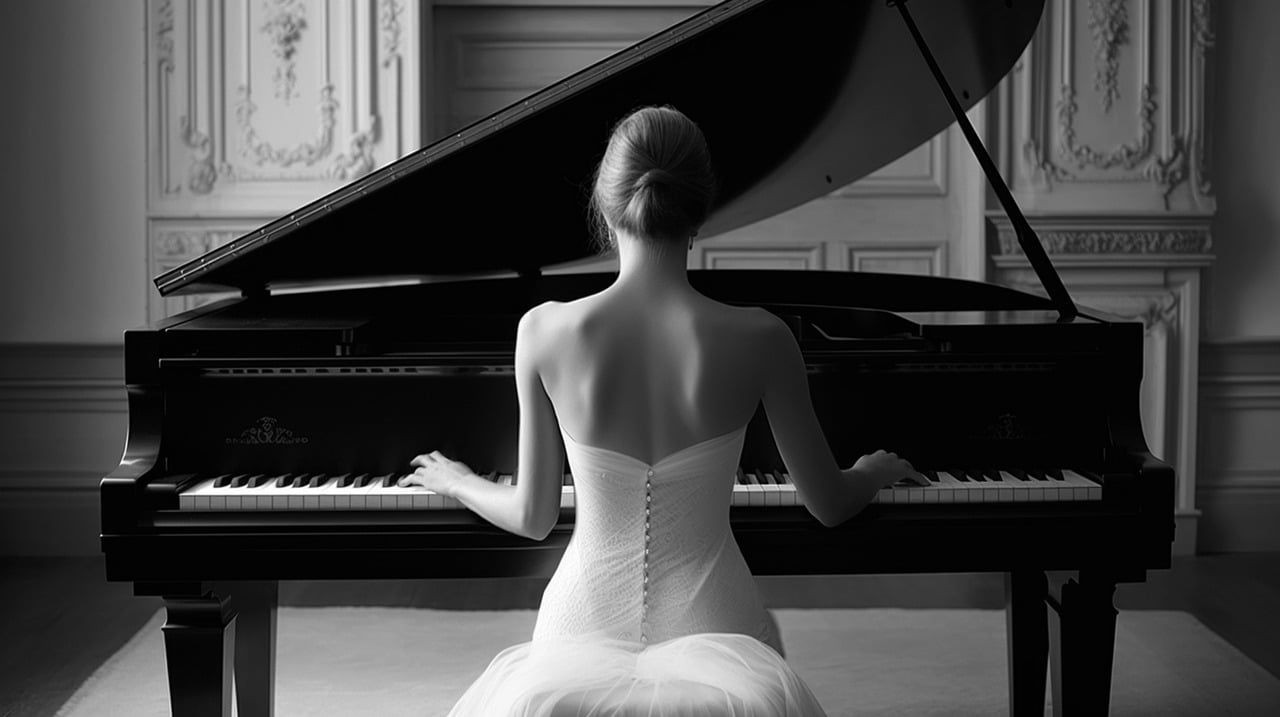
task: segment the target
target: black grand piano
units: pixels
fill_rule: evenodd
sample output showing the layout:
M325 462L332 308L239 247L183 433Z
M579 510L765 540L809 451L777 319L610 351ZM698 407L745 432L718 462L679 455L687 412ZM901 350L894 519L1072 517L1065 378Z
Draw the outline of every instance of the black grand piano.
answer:
M241 715L272 715L277 581L307 579L414 579L551 575L574 527L572 480L566 476L560 523L541 543L507 534L441 497L393 485L411 457L429 447L460 458L495 480L513 480L518 416L512 373L516 322L531 305L599 291L612 275L551 270L592 256L586 209L590 179L614 121L640 104L674 104L702 126L721 177L722 193L702 236L718 234L814 199L877 169L959 120L1045 287L1044 296L955 279L846 272L693 271L696 288L724 302L762 306L784 318L801 344L820 421L841 466L878 447L897 451L930 476L930 486L886 488L864 512L837 528L823 528L798 502L762 414L749 426L731 513L733 533L755 575L994 571L1006 574L1010 711L1042 715L1049 664L1058 714L1105 714L1109 695L1117 584L1170 565L1174 472L1147 451L1139 419L1143 327L1075 307L963 114L1008 72L1037 27L1044 1L735 0L721 3L162 276L155 281L162 295L232 290L237 296L125 333L129 428L123 461L101 484L101 538L109 581L133 581L136 594L163 597L170 694L174 715L229 715L233 673Z

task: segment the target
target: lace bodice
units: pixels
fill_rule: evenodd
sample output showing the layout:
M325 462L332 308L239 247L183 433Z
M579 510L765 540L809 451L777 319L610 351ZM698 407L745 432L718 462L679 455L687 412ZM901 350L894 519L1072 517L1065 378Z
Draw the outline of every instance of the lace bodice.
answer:
M717 632L746 634L782 651L759 597L756 586L729 528L731 494L746 426L669 454L652 465L622 453L579 443L562 430L576 493L576 527L561 562L543 596L533 639L568 636L617 639L649 644L695 633Z

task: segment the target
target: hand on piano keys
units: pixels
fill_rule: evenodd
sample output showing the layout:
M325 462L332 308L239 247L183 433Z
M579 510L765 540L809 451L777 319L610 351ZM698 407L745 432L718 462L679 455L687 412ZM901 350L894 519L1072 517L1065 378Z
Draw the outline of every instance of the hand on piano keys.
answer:
M400 477L397 482L398 487L420 486L435 494L446 496L452 496L451 486L458 480L468 476L476 475L472 469L462 462L449 459L438 451L433 451L427 454L421 454L411 460L410 465L415 468L414 472Z
M372 474L368 473L327 474L323 473L231 473L215 476L194 476L179 496L179 509L186 511L268 511L465 510L456 499L419 486L399 486L403 473ZM1088 472L1065 469L1041 469L954 468L943 470L923 470L927 485L895 484L881 488L872 503L884 504L1066 502L1099 501L1103 498L1100 480ZM776 507L801 505L789 474L775 469L738 469L732 493L732 505L744 507ZM575 499L572 475L563 475L561 501L562 508L574 509ZM512 475L489 472L479 477L510 485L515 481Z
M929 485L929 480L915 469L909 462L898 457L895 453L878 450L873 453L865 455L858 459L850 470L859 472L884 487L888 487L898 484L925 486Z

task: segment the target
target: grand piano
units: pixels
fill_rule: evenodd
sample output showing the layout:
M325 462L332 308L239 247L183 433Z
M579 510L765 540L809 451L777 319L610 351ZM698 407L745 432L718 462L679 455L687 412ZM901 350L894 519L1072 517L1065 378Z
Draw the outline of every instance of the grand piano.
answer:
M1170 565L1174 472L1147 451L1139 419L1143 327L1075 306L963 114L1011 69L1038 24L1044 0L735 0L721 3L155 279L162 295L217 291L236 296L125 333L129 428L122 462L101 484L101 541L108 580L133 582L136 595L162 597L168 679L174 715L230 715L233 674L240 715L272 715L278 580L550 576L575 525L572 477L565 476L560 522L543 542L507 534L439 495L394 485L413 455L434 447L499 481L514 481L518 414L512 373L515 324L526 309L548 299L567 300L604 288L612 275L559 270L593 256L586 211L591 175L614 121L640 104L673 104L702 125L722 180L721 194L701 236L720 234L817 198L884 165L958 120L1044 285L1042 294L947 278L846 272L690 271L695 288L724 302L764 307L785 319L801 345L820 422L841 466L879 447L899 452L930 477L929 487L892 486L847 524L825 529L798 502L762 414L749 425L731 508L732 531L755 575L794 575L924 572L998 572L1006 581L1010 713L1042 715L1049 672L1056 714L1104 714L1108 706L1115 618L1114 588Z

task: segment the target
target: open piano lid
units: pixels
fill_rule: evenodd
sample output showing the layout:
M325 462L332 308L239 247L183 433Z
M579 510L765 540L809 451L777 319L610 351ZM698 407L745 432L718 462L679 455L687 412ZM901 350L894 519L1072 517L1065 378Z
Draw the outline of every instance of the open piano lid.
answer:
M775 215L861 178L910 151L955 120L897 10L883 0L731 0L708 9L227 244L155 278L161 295L233 290L251 293L280 287L388 277L526 273L594 255L586 209L593 174L615 122L637 106L671 104L703 128L720 181L719 197L699 237L711 236ZM1013 66L1039 22L1045 0L909 0L910 12L965 110L985 96Z

